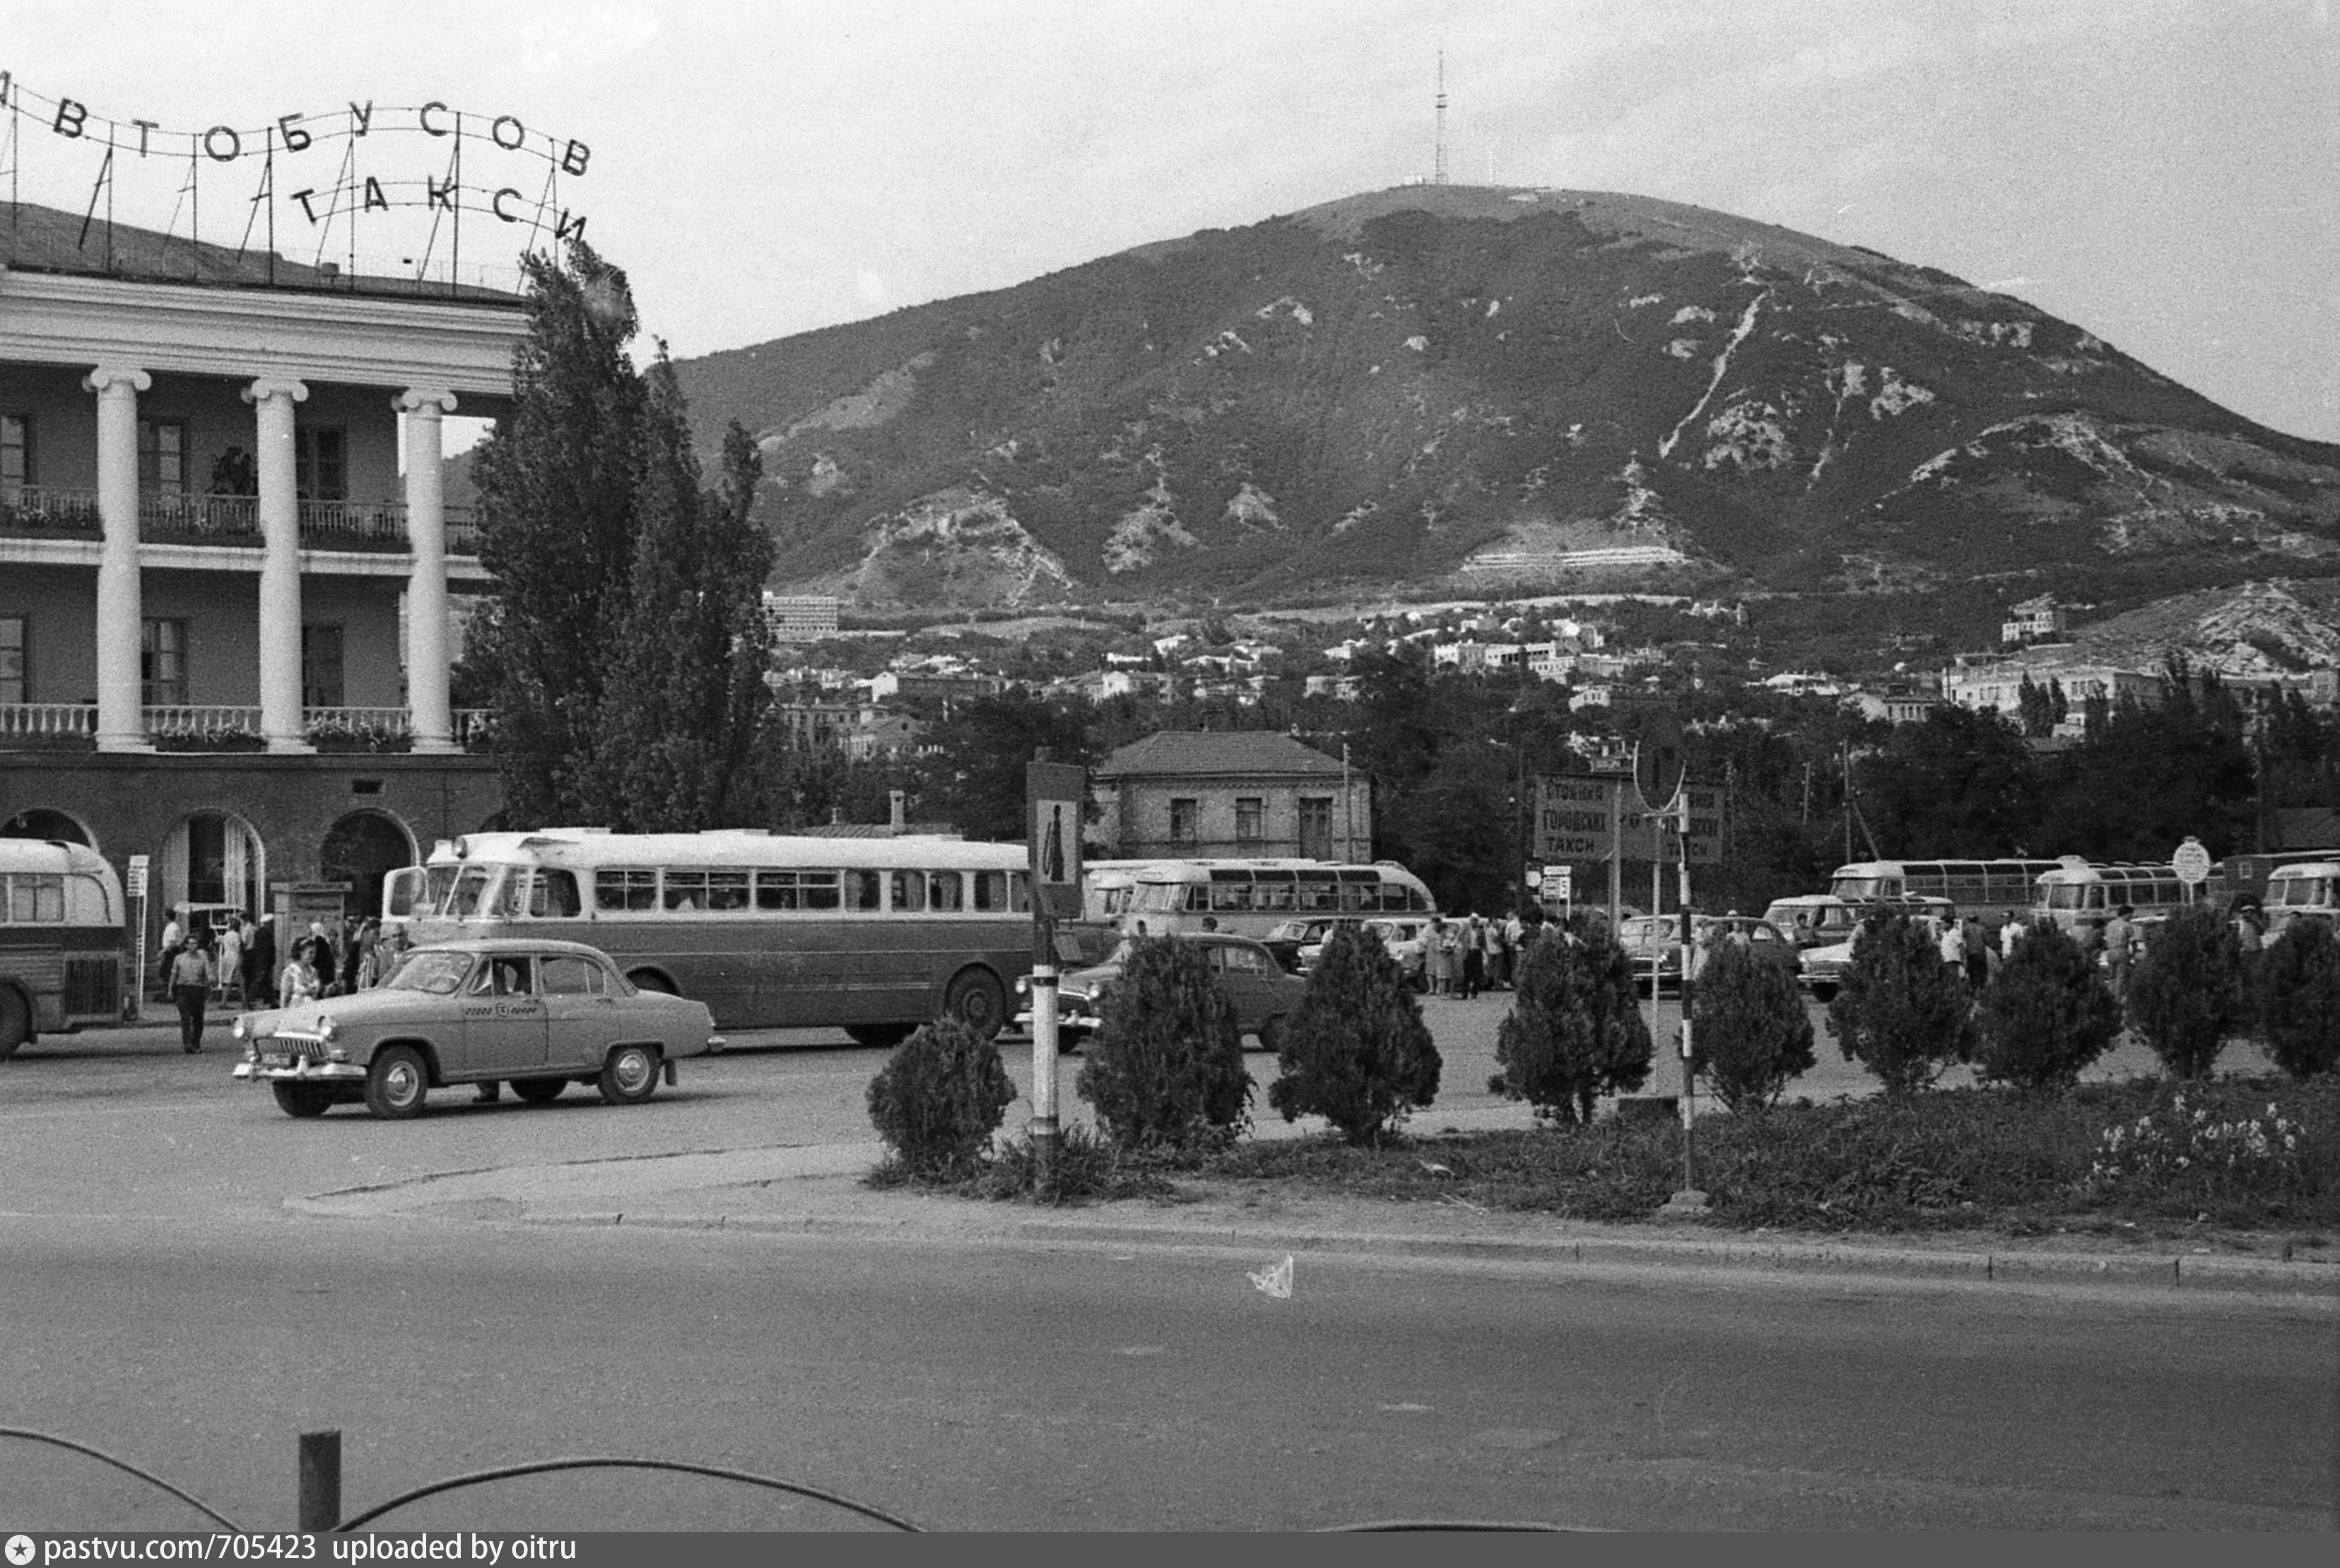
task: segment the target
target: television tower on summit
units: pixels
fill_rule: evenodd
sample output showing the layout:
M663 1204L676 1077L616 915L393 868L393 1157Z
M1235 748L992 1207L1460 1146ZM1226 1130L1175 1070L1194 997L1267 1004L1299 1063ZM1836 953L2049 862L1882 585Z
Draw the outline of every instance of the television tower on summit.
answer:
M1447 96L1443 83L1443 51L1441 47L1437 59L1437 84L1435 98L1435 122L1433 184L1442 185L1448 184L1448 168L1446 137Z

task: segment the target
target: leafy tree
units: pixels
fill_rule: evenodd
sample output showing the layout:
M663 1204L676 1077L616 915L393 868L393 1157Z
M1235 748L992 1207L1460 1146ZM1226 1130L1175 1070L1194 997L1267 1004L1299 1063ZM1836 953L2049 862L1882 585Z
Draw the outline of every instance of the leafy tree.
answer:
M1791 1079L1815 1066L1813 1028L1794 980L1783 967L1760 962L1741 944L1726 940L1712 948L1696 980L1691 1070L1703 1074L1732 1113L1760 1110L1774 1105Z
M2039 1089L2067 1087L2112 1046L2121 1028L2121 1009L2089 956L2059 927L2043 923L2027 928L1982 993L1978 1008L1978 1074L1982 1077Z
M1931 710L1923 722L1897 727L1883 752L1862 764L1859 771L1859 799L1880 845L1894 846L1906 858L1945 856L1991 858L2013 855L2037 837L2038 769L2017 727L1998 716L1945 704Z
M760 718L770 703L764 679L772 640L760 596L772 565L771 540L749 516L761 468L755 445L735 422L727 432L721 487L702 493L679 383L662 348L649 373L640 522L627 600L603 700L601 792L610 820L636 831L692 831L709 826L745 824L759 816L751 769Z
M2170 1073L2183 1079L2207 1077L2227 1037L2245 1016L2244 964L2236 933L2220 913L2205 904L2175 910L2148 941L2130 979L2126 1002L2128 1020Z
M1361 927L1343 927L1328 941L1297 1011L1284 1029L1278 1047L1280 1076L1268 1090L1269 1104L1291 1122L1304 1114L1323 1115L1353 1144L1374 1143L1411 1111L1433 1103L1443 1063L1403 973L1373 931Z
M881 1137L915 1177L945 1180L967 1173L979 1160L1017 1094L994 1043L972 1028L954 1020L940 1020L921 1027L892 1054L868 1087L867 1097L870 1118Z
M1024 839L1026 832L1026 769L1040 748L1053 749L1059 762L1085 763L1090 756L1082 714L1037 700L1019 691L967 700L928 733L927 740L938 749L926 763L924 804L969 839L999 841Z
M2258 1019L2271 1056L2285 1071L2298 1079L2340 1069L2340 939L2326 922L2315 919L2296 919L2263 952L2258 976Z
M1630 958L1603 923L1586 921L1575 931L1547 926L1522 955L1511 1010L1499 1027L1496 1058L1500 1072L1491 1088L1532 1104L1539 1118L1590 1124L1601 1096L1631 1092L1648 1082L1655 1049L1641 1011Z
M1246 1119L1254 1080L1244 1067L1235 1008L1212 976L1202 945L1170 938L1135 940L1120 975L1100 997L1099 1024L1075 1085L1115 1143L1128 1148L1196 1149L1230 1142Z
M1969 1059L1974 1034L1964 978L1941 960L1935 938L1925 925L1899 911L1872 916L1859 928L1839 991L1829 1007L1828 1020L1846 1060L1859 1062L1877 1077L1888 1094L1905 1094L1931 1085L1949 1065Z

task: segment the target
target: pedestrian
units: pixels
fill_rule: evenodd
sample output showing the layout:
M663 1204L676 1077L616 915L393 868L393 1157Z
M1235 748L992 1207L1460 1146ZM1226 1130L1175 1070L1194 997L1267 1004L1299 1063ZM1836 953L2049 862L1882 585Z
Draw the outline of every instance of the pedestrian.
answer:
M1451 961L1453 955L1444 922L1442 918L1434 918L1425 937L1423 947L1426 987L1430 995L1443 996L1450 993L1452 983Z
M276 929L273 916L263 916L257 923L249 949L252 974L259 1004L265 1007L275 1007L280 993L278 987Z
M370 915L361 921L353 946L357 958L352 989L371 989L378 984L382 974L381 933L379 921Z
M1963 930L1958 921L1953 918L1942 920L1938 941L1940 959L1954 978L1963 979L1965 975L1965 945Z
M277 981L277 996L280 1007L290 1007L318 998L322 994L322 985L313 959L319 938L303 938L296 944Z
M1962 938L1966 978L1970 987L1978 993L1986 987L1989 977L1991 945L1981 921L1976 914L1968 913L1962 923Z
M1482 978L1483 988L1492 990L1503 982L1503 920L1490 918L1481 922L1479 937L1482 960Z
M335 980L338 966L338 952L321 920L312 919L304 940L309 947L311 965L320 987L320 995L324 994Z
M1502 983L1508 988L1516 988L1518 966L1529 928L1522 914L1516 908L1505 920L1502 932ZM1540 915L1542 911L1531 909L1531 913Z
M2002 963L2012 957L2019 941L2027 930L2026 921L2019 913L2009 917L2001 926L1999 936L1999 954Z
M1484 965L1482 944L1482 924L1479 916L1472 912L1454 933L1461 964L1462 993L1464 999L1474 999L1484 985Z
M179 1014L183 1051L189 1055L200 1052L206 1003L215 974L211 960L199 935L181 947L173 957L168 985Z
M162 931L157 968L157 979L167 992L170 987L173 961L186 941L187 926L181 920L179 910L173 908Z
M259 928L250 914L246 913L240 918L238 928L240 941L239 988L244 1006L250 1007L263 988L254 982L265 976L265 968L259 963L256 945Z
M222 1003L225 1004L232 991L239 1007L248 1005L244 981L243 937L238 925L232 921L219 932L216 952L216 981Z
M2255 958L2265 947L2265 926L2262 912L2256 904L2246 902L2237 906L2233 920L2238 948L2248 961Z
M2103 935L2106 964L2116 997L2125 998L2138 932L2131 919L2133 906L2123 904L2117 908L2114 918L2105 926Z
M363 931L362 925L354 933L344 927L344 940L339 957L336 978L338 984L337 995L353 994L359 987L359 972L362 957L361 947Z

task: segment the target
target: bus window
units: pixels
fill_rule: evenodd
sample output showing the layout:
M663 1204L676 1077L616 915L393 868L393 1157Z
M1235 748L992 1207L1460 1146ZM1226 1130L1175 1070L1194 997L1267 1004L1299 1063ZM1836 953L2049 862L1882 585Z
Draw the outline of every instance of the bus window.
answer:
M921 872L898 870L890 873L891 893L891 908L897 912L921 911L926 908L926 876Z
M605 869L597 871L595 878L597 909L604 911L649 911L657 908L658 875L655 870L638 868Z
M1334 873L1303 871L1298 874L1298 898L1300 910L1312 913L1327 913L1338 910L1340 904L1337 881Z
M1030 879L1028 871L1018 870L1009 873L1009 913L1028 913L1031 908Z
M0 879L0 887L5 887L5 898L0 899L0 918L15 924L62 923L64 916L62 876L39 873L19 873Z
M711 871L707 874L707 901L704 907L712 911L737 912L750 908L749 874L745 871Z
M859 912L879 911L883 908L883 883L880 874L874 870L848 870L841 873L843 884L844 906L848 910Z
M450 918L461 919L477 918L481 915L491 876L490 868L471 864L461 868L448 894L444 912Z
M1210 909L1219 912L1248 912L1252 908L1253 885L1248 881L1215 880L1208 887Z
M839 874L834 870L810 871L761 870L755 873L754 888L757 908L771 911L799 910L835 910L840 907Z
M1005 911L1006 904L1007 872L993 870L969 873L973 894L973 908L978 911L992 912ZM1106 907L1107 914L1119 914L1119 909L1109 900ZM1118 888L1112 891L1125 898L1127 888Z
M574 918L582 912L575 875L565 869L540 868L535 873L530 887L529 913L535 918Z
M957 912L965 908L961 874L955 871L937 871L927 874L928 908L937 911Z
M1294 871L1275 869L1262 869L1255 873L1254 908L1263 911L1284 913L1293 911L1296 906L1296 880Z
M668 868L663 876L663 908L672 912L694 912L707 908L708 874L705 870Z
M112 908L106 885L94 876L76 874L67 878L64 885L65 906L63 917L66 923L78 926L96 926L120 923L121 915Z

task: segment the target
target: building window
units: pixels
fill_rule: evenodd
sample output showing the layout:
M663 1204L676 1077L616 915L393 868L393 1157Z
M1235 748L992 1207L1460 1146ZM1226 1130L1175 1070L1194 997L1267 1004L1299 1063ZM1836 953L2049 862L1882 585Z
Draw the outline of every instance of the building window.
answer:
M336 502L347 499L346 432L340 427L300 426L295 431L296 488L299 500Z
M1248 798L1237 797L1234 802L1235 838L1239 842L1256 843L1264 839L1264 801L1262 798Z
M1197 840L1197 799L1186 798L1173 798L1169 803L1170 823L1169 837L1173 842L1192 843Z
M1328 797L1304 797L1298 800L1299 849L1302 857L1322 860L1333 859L1333 799Z
M150 707L183 707L188 702L186 671L187 622L180 619L146 619L143 624L141 668L142 704Z
M0 616L0 705L17 705L28 700L25 667L26 620L21 616Z
M139 420L139 476L141 493L175 497L188 493L188 447L187 426L184 421L144 419Z
M304 709L336 709L344 706L343 650L343 628L338 624L305 624L302 630L302 702Z
M33 482L32 425L28 416L18 414L0 414L0 488L14 489Z

